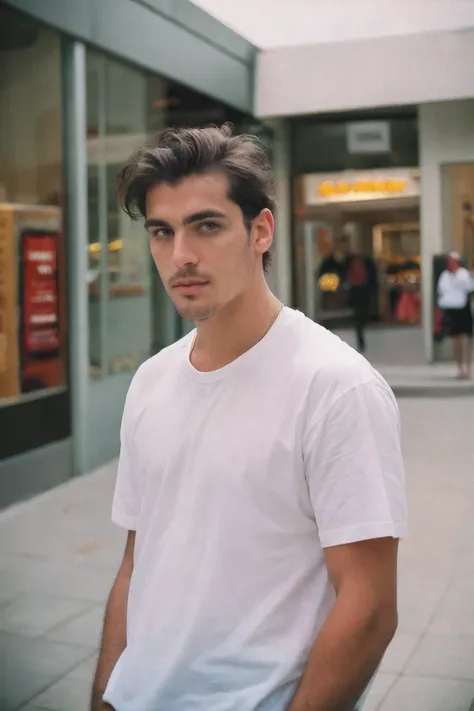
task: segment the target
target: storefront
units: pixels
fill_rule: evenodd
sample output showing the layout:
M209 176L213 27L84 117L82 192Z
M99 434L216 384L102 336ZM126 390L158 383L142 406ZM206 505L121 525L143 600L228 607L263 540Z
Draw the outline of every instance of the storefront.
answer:
M0 4L0 221L0 504L20 497L24 491L31 493L62 479L55 471L70 472L71 407L68 360L68 321L66 248L63 218L64 183L63 178L64 159L62 137L63 120L61 90L61 43L59 34ZM41 483L28 477L26 468L33 465L32 451L39 453L35 463ZM53 459L57 466L50 468Z
M351 314L348 291L344 273L344 260L350 254L359 254L373 262L375 271L370 318L385 325L420 323L420 274L421 250L419 216L420 184L419 170L398 168L309 175L300 176L295 180L296 230L295 258L297 293L297 305L313 318L330 326L335 326Z
M423 328L425 355L429 361L451 358L451 348L447 339L440 344L437 339L435 318L436 308L436 277L439 270L439 257L453 249L459 252L466 266L472 271L474 267L474 223L473 219L474 197L474 101L470 99L426 104L419 107L420 149L420 165L423 178L421 208L423 278Z
M239 130L260 131L269 145L272 134L251 119L251 80L254 52L250 44L209 18L208 32L215 40L211 46L202 35L207 16L199 15L200 36L193 27L138 4L129 15L131 0L118 0L115 8L94 21L84 15L91 9L67 0L55 9L26 0L13 0L0 8L0 507L98 467L118 454L120 418L125 396L135 369L147 358L175 340L190 327L179 319L167 298L150 259L146 234L141 224L131 222L117 207L116 173L131 152L168 126L233 122ZM173 42L153 60L147 52L158 32ZM193 58L192 67L182 54Z
M372 320L386 325L405 324L419 325L421 318L420 172L418 166L417 122L415 113L405 110L387 110L383 112L298 119L292 122L293 167L293 279L295 304L312 318L330 327L337 327L350 318L352 314L343 264L349 254L356 253L365 256L373 266L376 277L373 281L370 315Z

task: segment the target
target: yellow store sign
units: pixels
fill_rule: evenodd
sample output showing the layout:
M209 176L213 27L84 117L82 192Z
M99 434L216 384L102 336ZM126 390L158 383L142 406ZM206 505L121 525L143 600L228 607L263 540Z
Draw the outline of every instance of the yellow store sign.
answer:
M419 171L415 169L377 170L373 171L350 171L334 174L315 174L303 176L304 201L307 206L316 205L386 199L405 197L420 197L420 188Z
M323 197L346 195L350 193L363 194L386 193L390 194L403 193L407 186L408 181L405 179L390 179L368 180L361 179L352 181L345 180L333 181L327 180L320 184L318 192Z

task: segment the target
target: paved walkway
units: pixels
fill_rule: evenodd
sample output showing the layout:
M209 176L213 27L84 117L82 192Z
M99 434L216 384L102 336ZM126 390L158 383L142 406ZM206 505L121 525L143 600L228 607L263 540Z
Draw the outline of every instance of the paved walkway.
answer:
M474 398L401 400L411 519L411 537L401 545L399 606L400 628L387 654L364 711L467 711L474 696L474 497ZM86 711L105 600L122 553L125 533L108 523L115 469L112 465L0 514L0 710Z
M422 333L419 328L403 327L394 327L390 328L372 328L367 330L367 357L382 373L399 397L452 397L468 395L474 396L474 379L470 381L461 381L456 379L456 367L454 362L443 362L432 365L426 363L423 350ZM337 332L339 336L353 347L357 346L353 330L345 329ZM449 354L449 344L445 345Z

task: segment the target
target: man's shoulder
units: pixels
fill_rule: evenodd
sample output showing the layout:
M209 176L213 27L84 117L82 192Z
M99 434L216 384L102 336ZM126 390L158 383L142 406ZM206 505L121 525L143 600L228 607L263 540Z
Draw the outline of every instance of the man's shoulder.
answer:
M180 367L181 359L185 350L192 340L192 334L187 334L184 338L164 348L154 355L143 362L134 375L131 386L131 391L140 391L147 390L152 382L155 383L163 376L169 377L173 370Z
M324 399L326 395L332 399L360 385L375 384L389 388L382 377L365 358L334 333L304 316L298 325L298 338L294 341L293 366L297 373L301 374L309 387L309 391Z

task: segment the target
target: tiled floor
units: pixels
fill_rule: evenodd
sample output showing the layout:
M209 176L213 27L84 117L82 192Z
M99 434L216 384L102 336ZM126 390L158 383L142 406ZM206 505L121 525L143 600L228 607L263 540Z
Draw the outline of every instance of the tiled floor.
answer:
M474 691L474 399L467 397L456 399L401 400L411 524L411 537L402 543L400 556L399 629L381 667L363 711L469 711ZM114 465L0 514L0 711L87 711L104 606L123 548L125 534L108 523L114 473Z

